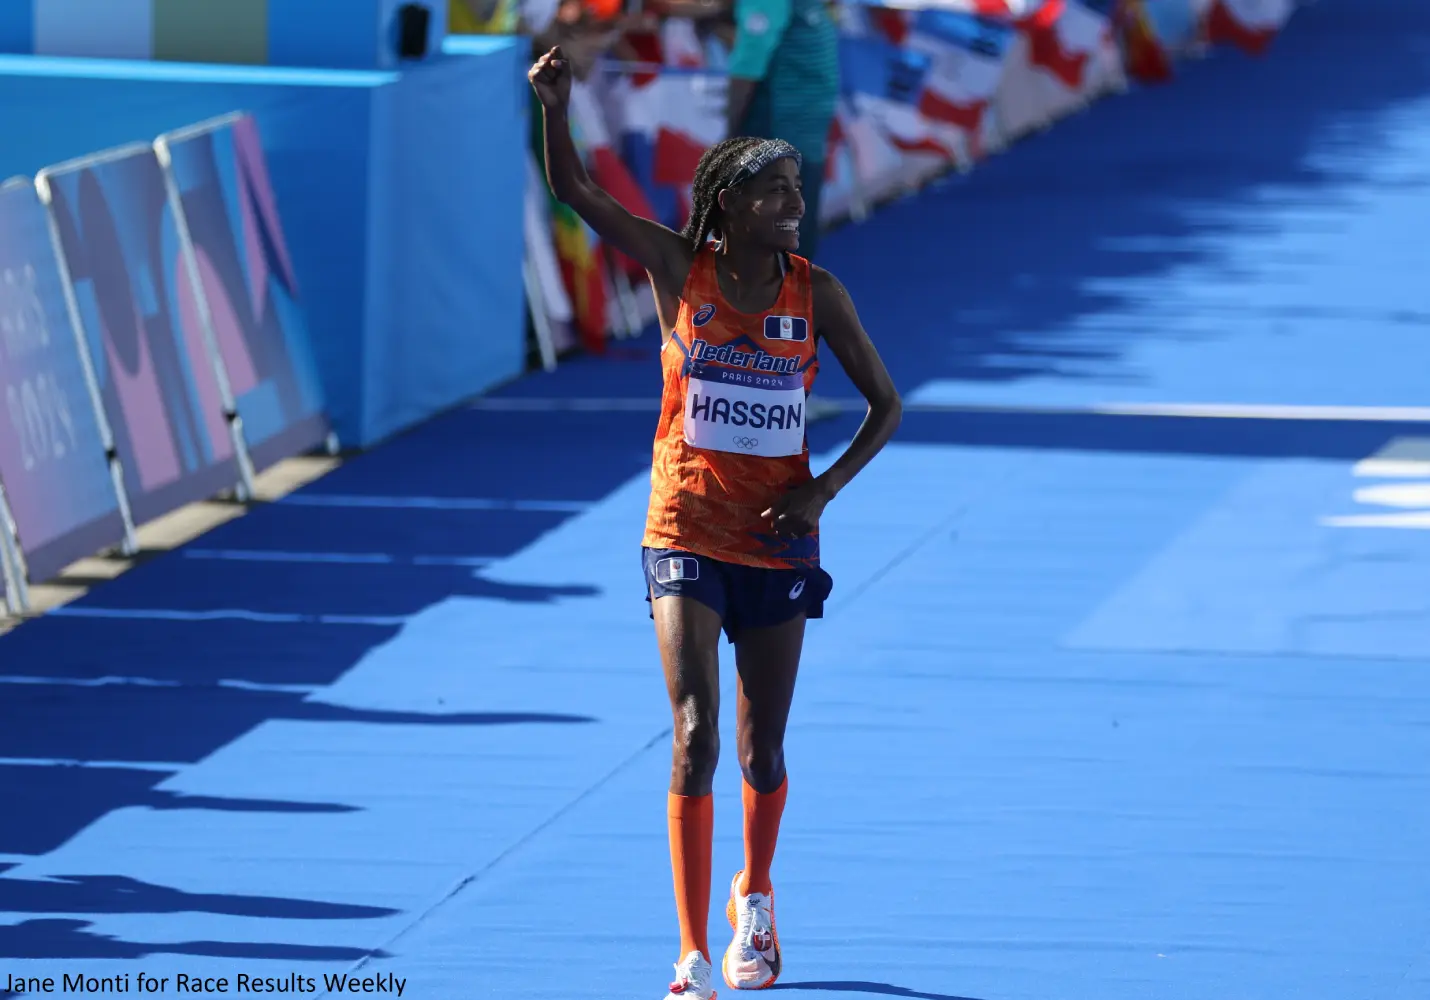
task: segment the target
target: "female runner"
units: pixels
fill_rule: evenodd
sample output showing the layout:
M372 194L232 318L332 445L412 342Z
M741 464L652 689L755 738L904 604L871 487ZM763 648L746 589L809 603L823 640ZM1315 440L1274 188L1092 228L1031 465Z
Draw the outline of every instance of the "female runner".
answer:
M546 171L552 191L608 242L648 270L662 329L663 398L653 453L652 488L642 549L647 591L674 718L672 778L668 793L669 844L682 945L667 1000L709 1000L715 996L707 930L711 886L712 782L718 756L718 647L722 629L734 645L738 677L737 740L743 783L745 866L732 880L727 915L735 934L721 961L723 977L733 990L771 987L782 971L770 874L787 787L783 744L807 618L820 618L833 581L820 565L818 524L825 506L884 446L901 422L901 400L841 283L796 254L803 208L799 151L784 141L733 137L709 149L699 161L693 188L693 212L683 234L631 214L589 178L573 143L566 114L573 78L559 46L537 59L528 77L544 109ZM805 432L805 402L817 370L816 344L824 341L867 401L867 415L846 452L821 476L811 475Z

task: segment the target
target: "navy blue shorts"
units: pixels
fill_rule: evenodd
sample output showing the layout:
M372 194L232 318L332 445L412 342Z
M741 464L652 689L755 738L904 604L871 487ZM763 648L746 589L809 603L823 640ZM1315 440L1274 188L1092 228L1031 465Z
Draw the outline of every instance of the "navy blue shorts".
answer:
M779 625L802 614L811 619L823 618L823 605L832 591L833 579L822 569L768 569L735 564L672 549L654 549L642 547L648 602L654 597L671 596L690 597L712 608L721 618L728 640L734 642L741 629Z

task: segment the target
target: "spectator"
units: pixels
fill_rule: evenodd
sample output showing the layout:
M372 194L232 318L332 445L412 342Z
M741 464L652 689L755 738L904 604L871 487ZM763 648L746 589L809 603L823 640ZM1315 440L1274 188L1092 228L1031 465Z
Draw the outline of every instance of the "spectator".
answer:
M828 139L835 113L839 88L838 33L825 0L734 0L736 35L729 63L730 85L728 111L729 133L784 139L800 150L803 158L801 177L806 207L799 254L813 260L819 243L820 196L825 172Z
M580 81L588 80L601 58L611 54L621 42L624 33L634 25L645 20L638 16L626 15L617 0L555 0L552 6L552 17L548 23L532 31L533 60L559 44L569 61L575 78ZM523 0L528 5L537 0Z

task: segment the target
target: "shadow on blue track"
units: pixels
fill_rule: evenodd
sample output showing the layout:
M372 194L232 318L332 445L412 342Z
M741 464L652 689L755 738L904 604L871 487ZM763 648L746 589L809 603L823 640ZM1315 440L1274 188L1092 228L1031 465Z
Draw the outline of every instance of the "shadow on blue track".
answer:
M776 990L802 990L828 992L862 994L903 998L910 1000L973 1000L973 998L912 990L883 983L856 981L830 981L828 982L795 982L778 984L770 988Z
M38 880L0 877L0 912L11 914L65 914L67 919L40 918L0 927L0 958L63 958L67 959L136 958L160 953L218 957L315 961L354 961L372 953L355 948L299 946L269 943L212 942L150 943L126 941L86 931L89 922L72 918L76 914L161 914L198 913L284 920L348 920L381 918L397 912L389 908L291 898L229 894L192 893L123 876L75 875Z
M540 604L593 593L586 586L512 584L484 576L479 562L516 553L572 515L568 512L318 507L279 503L260 506L177 552L149 561L92 591L58 615L42 617L0 639L0 800L27 820L0 825L0 852L34 856L52 851L108 812L125 807L289 812L350 810L350 805L181 796L155 790L162 782L270 720L448 726L572 725L594 722L590 716L542 711L540 706L494 706L488 711L389 711L336 706L312 698L309 691L335 682L373 649L397 636L406 618L453 597ZM352 496L463 498L544 497L580 504L608 494L648 460L648 449L631 448L622 461L598 449L580 478L567 477L571 464L534 461L531 449L554 448L565 433L550 421L457 414L344 466L304 493ZM197 548L261 555L266 561L194 559L186 552ZM387 563L320 561L354 554L382 554ZM634 441L628 417L606 435ZM106 767L65 767L70 762L110 762Z
M389 908L266 896L193 893L128 877L89 874L38 879L0 878L0 912L15 913L95 914L146 913L203 913L276 919L321 920L374 919L398 912Z
M385 957L385 953L345 947L206 941L169 942L131 942L88 931L89 921L74 919L35 919L14 925L0 926L0 958L47 959L133 959L162 954L225 958L285 960L309 962L354 962L366 957ZM0 1000L16 994L0 993Z
M243 812L302 813L338 813L355 811L355 807L339 804L186 795L154 788L179 771L115 767L91 768L60 764L33 763L0 765L0 799L7 803L7 814L25 818L20 822L9 822L0 827L0 853L15 855L40 855L56 848L105 813L118 808L139 807L160 810L198 809Z
M195 762L268 720L287 720L469 726L591 723L591 716L537 712L476 712L432 713L354 709L305 700L298 694L211 685L207 687L112 684L90 687L67 684L9 684L0 714L0 756L16 763L0 764L0 794L9 814L25 819L0 825L0 852L27 855L47 854L110 810L135 806L166 810L195 809L252 812L347 812L354 808L340 803L317 803L184 795L154 788L181 770L178 765ZM70 766L46 761L135 761L175 763L174 769Z

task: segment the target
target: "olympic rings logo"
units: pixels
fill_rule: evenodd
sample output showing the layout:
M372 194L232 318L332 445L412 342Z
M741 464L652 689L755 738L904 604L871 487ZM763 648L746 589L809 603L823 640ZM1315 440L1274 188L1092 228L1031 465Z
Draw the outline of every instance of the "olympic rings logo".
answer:
M747 450L753 449L759 445L758 439L744 436L737 436L732 439L732 443L737 447Z

